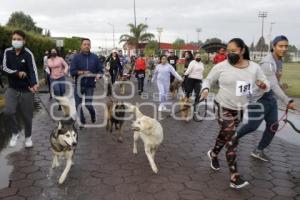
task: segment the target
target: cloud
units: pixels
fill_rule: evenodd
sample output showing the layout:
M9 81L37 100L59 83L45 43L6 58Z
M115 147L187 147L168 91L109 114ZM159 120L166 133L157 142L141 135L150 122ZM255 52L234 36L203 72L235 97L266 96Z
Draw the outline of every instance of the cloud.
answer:
M233 37L242 37L248 44L253 41L257 41L261 34L261 21L257 16L259 10L263 10L268 11L268 16L265 23L265 37L269 36L270 24L272 21L276 23L273 27L273 35L282 34L286 34L292 43L300 47L300 40L299 36L300 28L300 22L292 19L300 19L300 1L290 0L254 0L250 1L238 0L191 0L187 1L181 0L173 1L169 0L165 1L157 0L136 0L137 18L138 22L145 22L145 17L149 26L149 30L157 35L156 28L163 26L162 41L171 42L179 37L191 41L196 41L197 37L196 28L202 28L203 30L200 35L201 40L213 37L218 37L223 40L226 41ZM1 0L0 13L0 23L5 24L13 11L21 10L31 15L40 27L50 29L53 35L58 36L81 36L90 37L96 46L112 46L112 27L107 23L111 23L115 25L116 36L117 40L121 34L128 32L127 24L133 22L133 0L112 1L104 0L62 0L58 1L40 0Z

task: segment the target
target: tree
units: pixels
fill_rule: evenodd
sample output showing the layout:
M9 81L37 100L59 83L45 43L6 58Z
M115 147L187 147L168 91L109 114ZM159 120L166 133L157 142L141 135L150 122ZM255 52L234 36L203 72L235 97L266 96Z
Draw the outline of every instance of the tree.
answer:
M258 51L268 51L268 46L265 41L264 37L260 37L260 38L257 43L255 48L257 52Z
M172 47L174 48L172 49L178 50L182 48L185 44L185 43L184 39L178 38L173 42Z
M9 27L18 28L27 31L31 31L37 33L42 34L43 29L39 27L36 26L36 23L35 23L30 15L27 15L21 11L17 12L13 12L10 17L6 25Z
M210 38L212 39L207 39L204 44L215 43L222 43L222 40L218 38Z
M149 41L145 48L144 52L146 56L155 55L155 54L157 51L159 47L159 45L157 41Z
M82 38L77 37L73 37L71 38L65 38L64 41L64 51L67 52L70 50L78 50L80 49L81 39Z
M120 43L124 42L127 45L131 45L135 47L136 49L136 53L139 48L139 44L142 43L147 43L152 40L151 39L155 37L154 34L150 33L147 33L146 30L148 29L148 25L142 24L142 23L136 26L133 24L128 24L128 26L130 29L130 34L124 34L120 36Z

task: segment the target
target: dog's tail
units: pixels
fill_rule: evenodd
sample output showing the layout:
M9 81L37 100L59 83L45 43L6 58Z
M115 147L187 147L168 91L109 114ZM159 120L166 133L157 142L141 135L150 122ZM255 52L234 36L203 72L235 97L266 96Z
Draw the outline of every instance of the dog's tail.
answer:
M74 119L75 119L76 114L76 110L75 107L67 97L55 97L55 98L59 103L62 108L63 112L65 117L70 117Z

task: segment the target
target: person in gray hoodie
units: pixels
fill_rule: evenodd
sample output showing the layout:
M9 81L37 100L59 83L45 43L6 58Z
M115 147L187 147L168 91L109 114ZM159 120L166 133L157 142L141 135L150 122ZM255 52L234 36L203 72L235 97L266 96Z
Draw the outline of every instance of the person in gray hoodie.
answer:
M275 38L272 43L273 47L272 52L262 59L260 63L261 68L270 83L271 89L269 92L265 93L261 91L255 92L252 97L252 103L249 104L247 108L248 112L248 121L238 128L236 137L238 140L244 136L258 129L263 120L267 123L261 139L257 147L251 154L252 157L268 162L269 158L264 154L264 149L269 146L275 134L278 129L278 109L276 97L282 101L286 105L288 109L295 109L295 103L291 98L287 97L281 88L279 83L282 72L283 64L283 59L282 59L288 50L288 39L282 35Z

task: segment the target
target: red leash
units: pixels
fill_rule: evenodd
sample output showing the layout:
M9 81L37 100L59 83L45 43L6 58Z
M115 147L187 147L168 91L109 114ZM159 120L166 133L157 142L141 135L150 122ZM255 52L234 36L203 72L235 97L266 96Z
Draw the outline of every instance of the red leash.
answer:
M295 127L288 119L288 114L289 108L286 108L285 112L282 116L278 121L271 125L270 130L271 128L271 131L275 133L281 131L284 127L285 129L286 124L289 123L290 123L294 130L295 130L298 132L297 129L295 129ZM280 122L281 122L285 123L282 126L282 127L278 127L276 131L276 127L277 125L279 126ZM300 112L300 110L296 109L297 112Z

